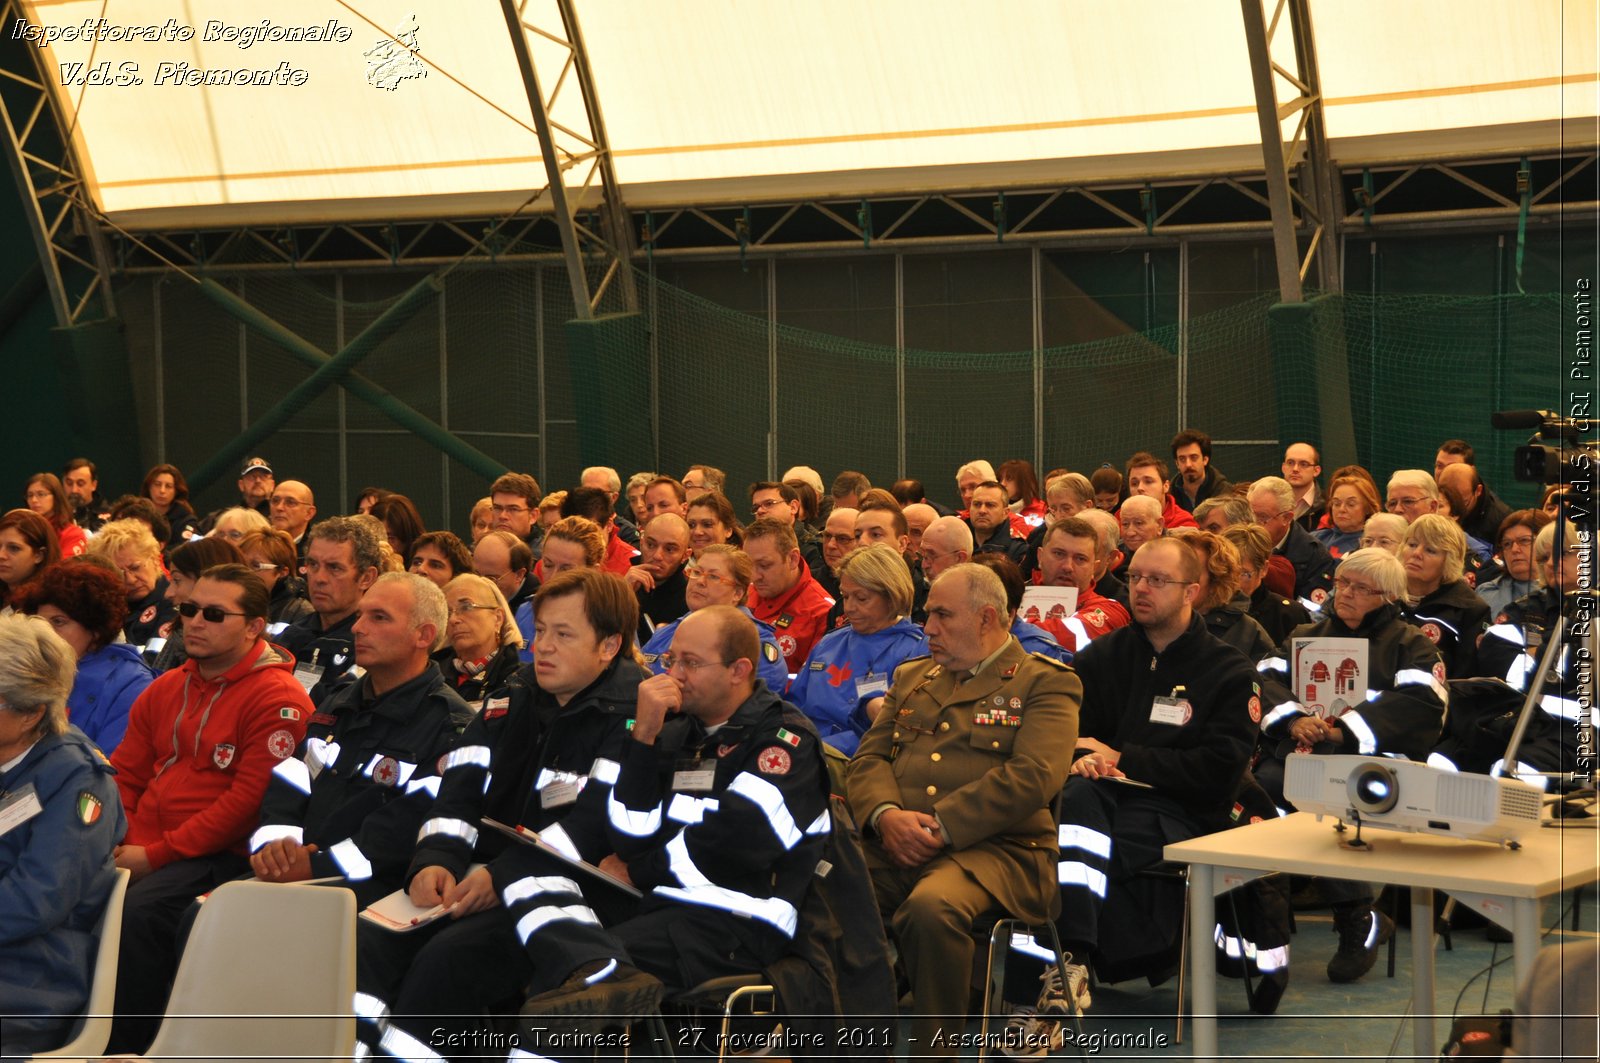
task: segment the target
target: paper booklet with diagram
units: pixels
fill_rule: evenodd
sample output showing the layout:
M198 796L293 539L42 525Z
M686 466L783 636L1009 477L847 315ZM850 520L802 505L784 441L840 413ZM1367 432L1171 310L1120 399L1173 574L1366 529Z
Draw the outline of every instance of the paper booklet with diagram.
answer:
M1291 662L1295 699L1303 706L1320 717L1335 718L1366 701L1369 670L1369 643L1364 639L1328 637L1291 639Z

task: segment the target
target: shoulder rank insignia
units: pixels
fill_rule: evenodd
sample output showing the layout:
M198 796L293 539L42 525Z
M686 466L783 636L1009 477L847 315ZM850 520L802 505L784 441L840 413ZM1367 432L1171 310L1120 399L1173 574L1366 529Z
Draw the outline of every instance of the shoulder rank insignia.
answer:
M793 622L793 616L789 614L780 614L773 622L772 626L781 629L789 627Z
M1031 657L1052 667L1057 670L1066 671L1072 671L1071 666L1053 657L1038 652L1030 653Z

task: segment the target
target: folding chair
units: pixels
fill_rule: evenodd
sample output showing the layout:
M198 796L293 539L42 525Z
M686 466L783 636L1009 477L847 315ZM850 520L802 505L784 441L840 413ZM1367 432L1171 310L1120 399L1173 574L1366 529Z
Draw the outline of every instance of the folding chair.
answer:
M131 879L131 871L118 867L112 890L96 927L98 942L89 996L84 1016L75 1023L70 1040L60 1048L35 1054L34 1059L67 1058L83 1058L100 1055L107 1046L111 1030L123 910L126 893Z

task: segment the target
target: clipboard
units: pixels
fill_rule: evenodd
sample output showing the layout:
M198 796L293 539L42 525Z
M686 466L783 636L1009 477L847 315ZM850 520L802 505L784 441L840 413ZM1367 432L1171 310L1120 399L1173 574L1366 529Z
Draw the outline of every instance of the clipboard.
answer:
M574 869L612 888L623 892L634 898L640 898L644 895L640 890L592 864L571 855L545 841L537 832L522 826L513 827L485 816L481 821L484 826L507 836L525 845L531 846L550 856L568 868Z

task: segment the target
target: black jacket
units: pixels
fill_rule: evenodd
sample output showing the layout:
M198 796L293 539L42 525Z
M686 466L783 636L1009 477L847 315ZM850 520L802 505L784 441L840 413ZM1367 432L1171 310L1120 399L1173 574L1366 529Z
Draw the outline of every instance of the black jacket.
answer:
M1424 759L1441 734L1448 697L1443 663L1437 647L1402 618L1394 604L1385 604L1369 612L1357 629L1351 630L1333 613L1330 601L1324 619L1295 629L1278 654L1259 665L1265 692L1261 731L1279 742L1278 755L1285 756L1295 748L1288 729L1295 719L1308 712L1293 696L1292 639L1310 637L1361 638L1368 642L1367 698L1363 706L1340 715L1342 743L1322 743L1313 752L1374 754L1394 752L1413 759Z
M680 564L667 579L658 581L652 590L635 590L640 609L640 619L637 636L640 645L647 643L655 628L678 619L689 611L686 599L687 578L684 572L684 566Z
M1477 674L1477 649L1479 641L1489 627L1489 610L1487 605L1464 581L1459 580L1442 585L1415 605L1401 608L1401 616L1416 627L1438 647L1449 679L1466 679Z
M440 767L472 713L430 664L419 676L375 698L366 679L342 685L312 717L295 757L278 762L263 800L260 827L251 838L252 851L281 836L319 847L311 858L313 877L343 875L364 905L401 888L412 842L438 790Z
M498 695L492 695L468 727L444 766L438 799L416 839L407 881L426 866L443 866L459 881L474 860L490 862L515 843L494 831L480 830L482 817L545 832L560 819L573 838L604 834L605 805L628 735L639 683L647 674L632 661L619 659L563 707L538 687L531 664L516 673ZM582 854L595 862L609 853L593 846Z
M1250 615L1250 599L1237 592L1233 598L1205 615L1207 629L1220 640L1240 651L1254 664L1271 655L1277 645L1259 622Z
M140 651L147 664L154 660L161 648L161 644L152 647L148 644L154 639L165 639L170 633L177 615L175 605L165 597L169 581L164 577L159 577L152 592L138 603L130 603L123 631L126 641Z
M1159 792L1181 800L1200 816L1226 810L1231 804L1256 740L1251 704L1257 693L1255 676L1248 659L1207 632L1204 620L1196 613L1187 630L1158 655L1140 624L1132 623L1093 641L1074 658L1073 667L1082 678L1084 693L1079 725L1079 735L1092 737L1121 752L1118 767L1131 779L1151 784ZM1152 720L1154 698L1176 697L1189 703L1189 717L1181 725Z
M1490 544L1498 549L1499 526L1511 511L1510 507L1503 501L1485 484L1478 505L1463 518L1459 522L1465 533Z
M1208 462L1205 476L1197 489L1192 503L1187 496L1181 476L1173 481L1176 490L1169 492L1177 505L1191 514L1198 505L1210 498L1229 494L1232 486L1228 480L1220 474L1215 465Z
M287 627L272 641L286 649L294 657L297 679L308 675L307 669L320 669L320 676L307 691L314 705L320 706L339 685L354 663L353 626L360 613L357 609L331 628L324 630L320 615L312 612Z
M1264 629L1275 646L1282 645L1294 628L1311 622L1311 614L1303 605L1291 599L1283 598L1273 593L1262 581L1250 598L1250 613Z
M972 528L975 544L973 553L998 552L1020 566L1023 564L1027 550L1028 540L1015 535L1011 528L1008 518L985 540L976 528Z
M1320 607L1332 592L1332 579L1337 563L1326 548L1297 523L1292 523L1282 544L1274 551L1287 559L1294 568L1296 577L1295 597Z

